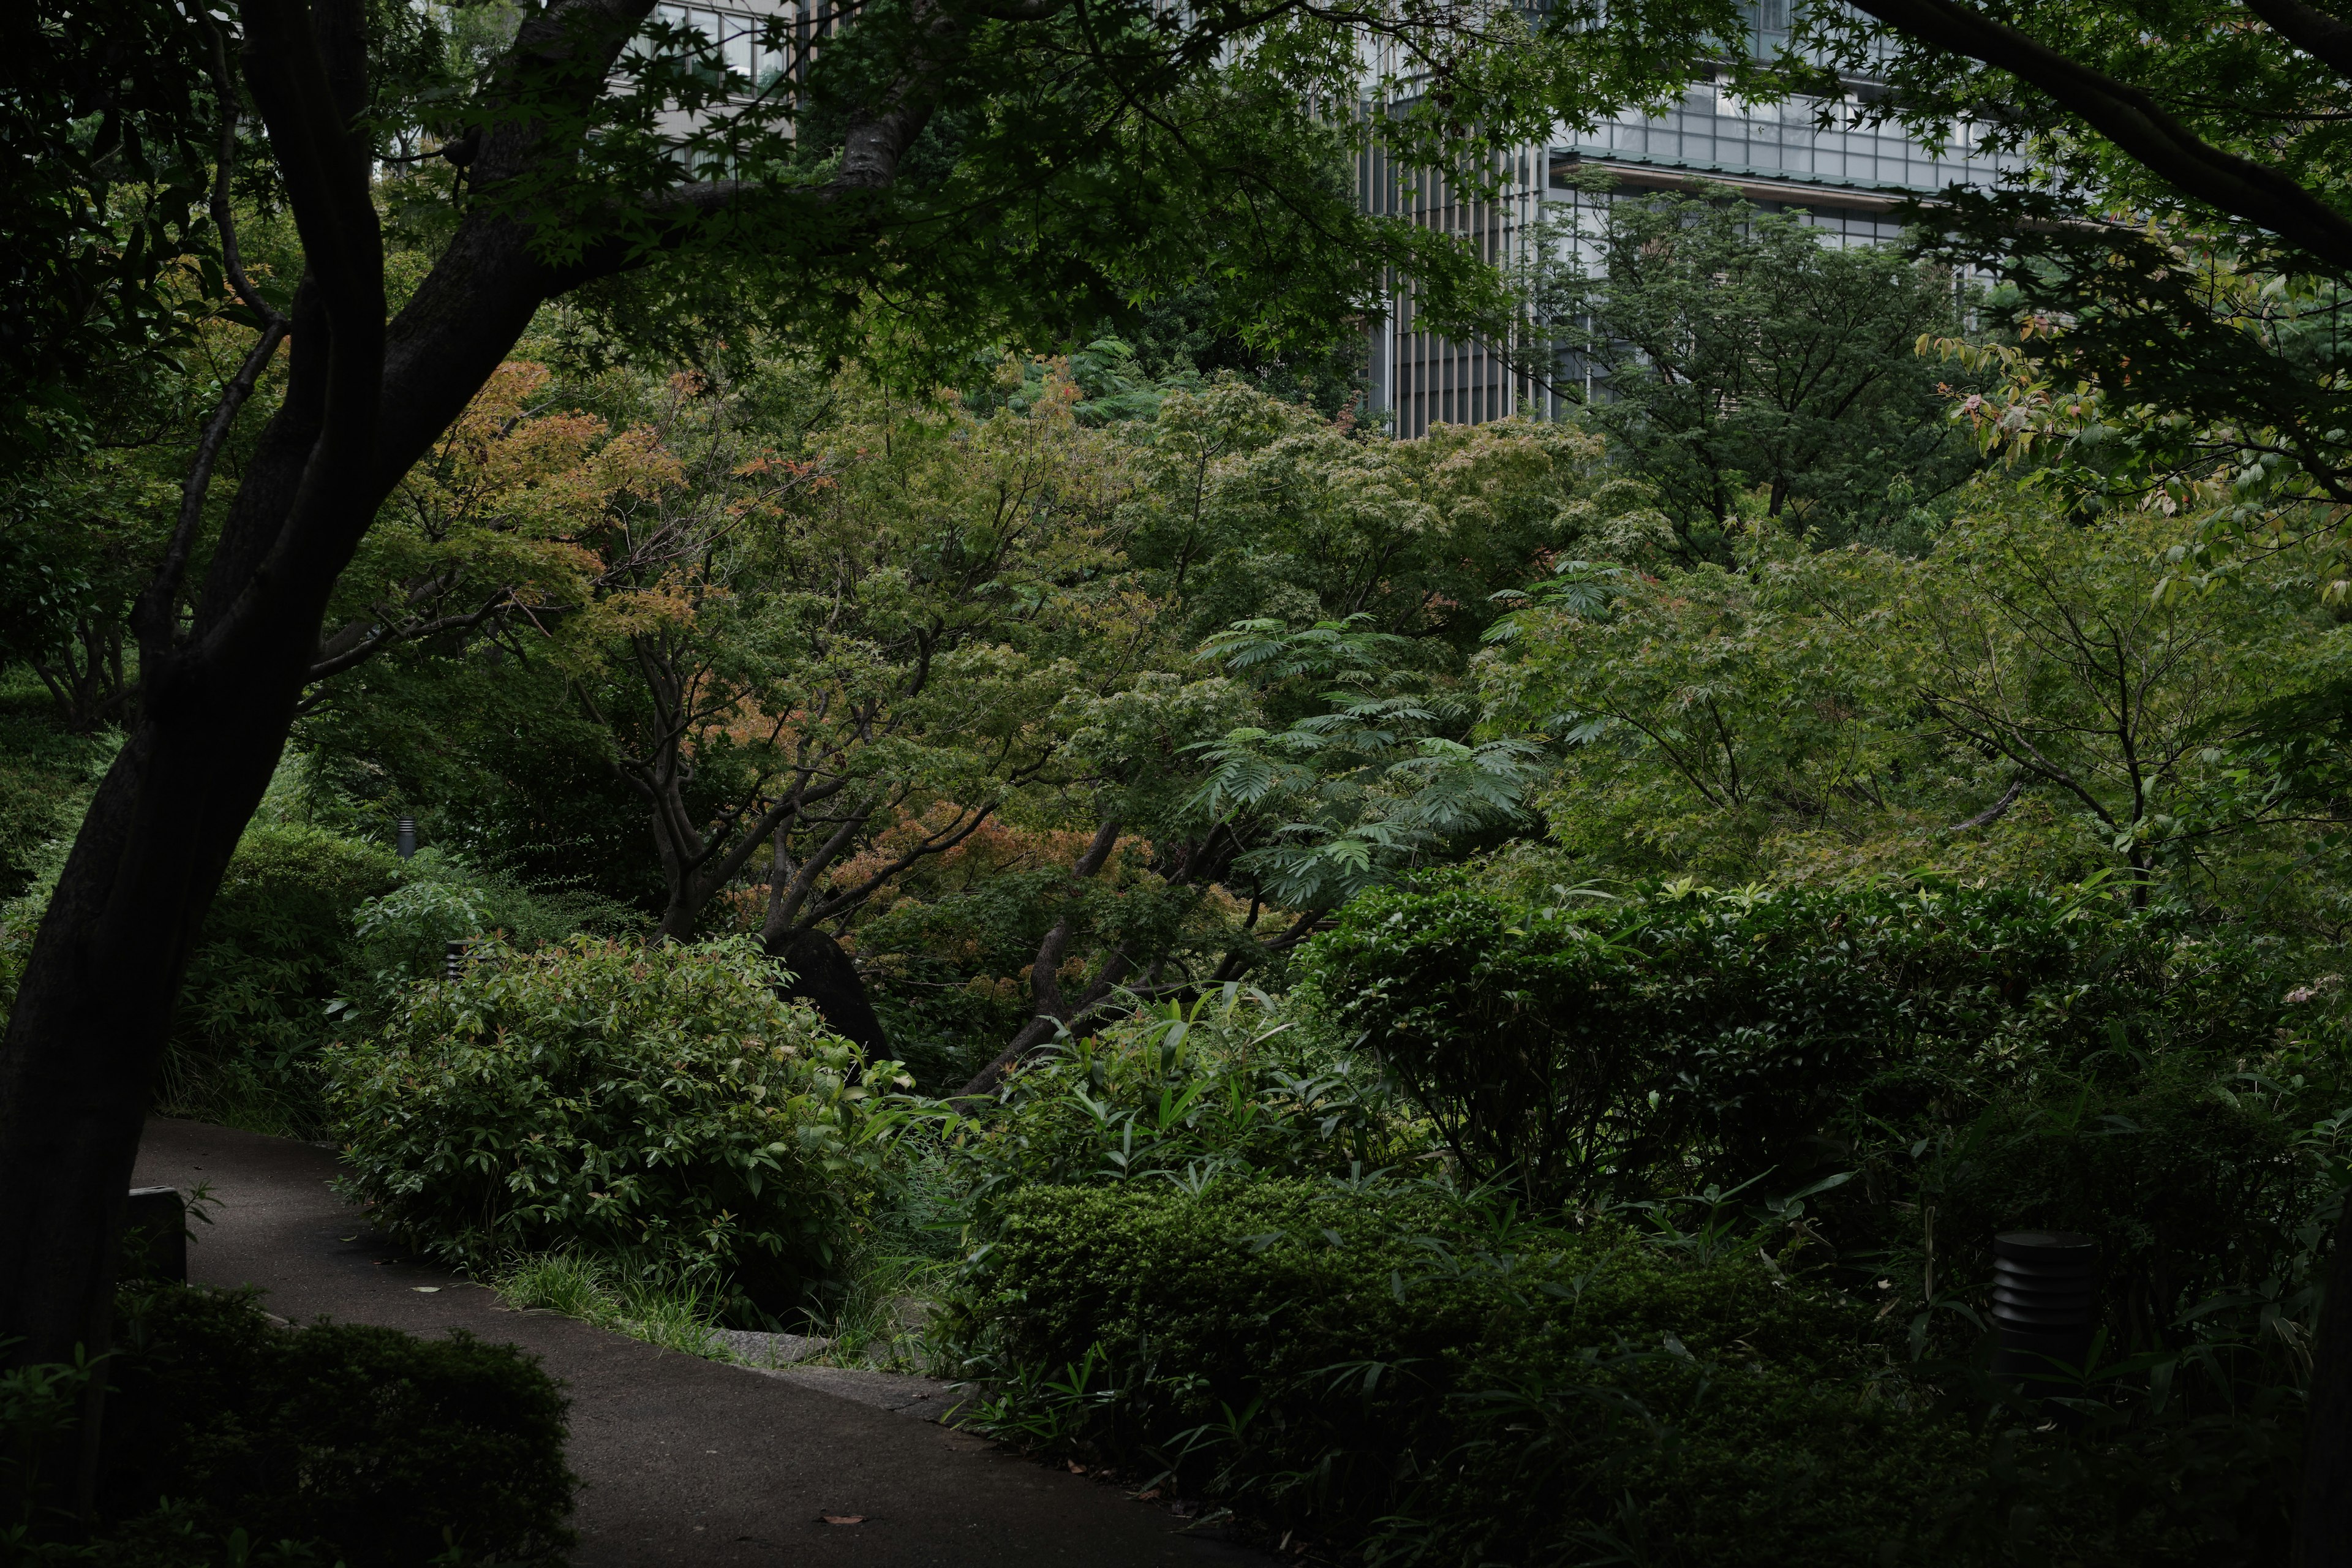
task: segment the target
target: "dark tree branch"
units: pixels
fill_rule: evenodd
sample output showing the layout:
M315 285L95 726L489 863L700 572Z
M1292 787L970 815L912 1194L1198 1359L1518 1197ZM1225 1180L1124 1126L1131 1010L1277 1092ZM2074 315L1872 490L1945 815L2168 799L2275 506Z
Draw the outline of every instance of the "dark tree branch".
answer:
M2244 0L2247 8L2289 42L2341 76L2352 79L2352 25L2297 0Z
M179 515L162 562L134 604L130 621L141 646L142 667L152 668L162 660L175 631L175 607L220 452L238 416L249 399L263 371L287 335L289 321L273 312L236 374L222 392L203 431L184 482Z
M237 297L265 326L285 326L282 315L264 300L243 269L230 190L238 116L236 86L228 68L225 37L205 5L192 4L189 10L206 33L211 47L212 72L220 121L215 173L210 198L210 210L220 242L224 274Z
M1946 832L1958 832L1986 826L2004 816L2022 794L2024 784L2022 778L2012 782L1993 805L1977 815L1950 826Z
M2191 197L2273 232L2332 267L2352 271L2352 221L2302 185L2275 169L2211 145L2158 104L2151 95L2048 47L2022 32L1950 0L1852 0L1854 8L1919 42L1979 60L2042 89L2132 158Z
M1034 1016L1007 1047L964 1086L961 1097L984 1096L1037 1045L1074 1021L1060 988L1057 972L1073 931L1076 897L1079 884L1099 873L1118 842L1119 821L1114 816L1102 823L1088 846L1072 868L1062 913L1044 938L1031 968ZM1115 955L1105 970L1105 978L1113 983L1128 967L1124 955ZM1090 990L1088 997L1097 1002L1100 996Z

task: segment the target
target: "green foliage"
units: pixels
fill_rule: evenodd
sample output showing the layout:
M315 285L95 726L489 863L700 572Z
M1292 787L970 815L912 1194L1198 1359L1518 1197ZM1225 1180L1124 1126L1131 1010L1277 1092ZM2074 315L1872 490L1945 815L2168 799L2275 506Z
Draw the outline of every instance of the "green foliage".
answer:
M1999 1100L2022 1109L2129 1042L2155 1079L2137 1093L2203 1095L2291 1018L2280 954L2247 943L2200 940L2177 911L2137 912L2093 895L2063 900L2021 890L1949 888L1721 893L1675 886L1629 900L1538 907L1475 889L1456 875L1360 899L1309 951L1310 980L1336 1027L1362 1042L1415 1090L1467 1169L1483 1178L1510 1179L1547 1199L1636 1196L1809 1168L1852 1149L1852 1138L1912 1134L1923 1114L1964 1124ZM2306 1106L2347 1085L2334 1038L2304 1057Z
M1517 823L1524 793L1538 775L1537 745L1519 736L1465 743L1471 710L1458 697L1393 666L1405 639L1363 630L1363 614L1293 631L1272 620L1243 621L1204 643L1200 655L1260 682L1267 709L1296 706L1301 689L1325 684L1321 705L1280 730L1248 725L1193 747L1208 768L1188 806L1251 847L1234 860L1234 872L1266 901L1285 908L1328 910L1404 866L1453 858L1465 844Z
M1848 1376L1876 1363L1864 1312L1786 1283L1755 1254L1699 1260L1664 1256L1605 1224L1579 1233L1524 1224L1514 1213L1441 1187L1226 1181L1198 1194L1152 1183L1100 1190L1033 1188L1009 1196L966 1273L952 1322L975 1366L1000 1378L1000 1393L976 1408L982 1425L1162 1477L1158 1483L1375 1560L1455 1563L1604 1561L1611 1547L1643 1562L1868 1563L1931 1546L1984 1454L1965 1431L1929 1419L1886 1387L1876 1399Z
M205 89L211 26L193 27L182 11L159 0L112 0L99 11L68 14L48 5L13 7L0 35L0 95L11 106L0 127L0 158L12 172L0 202L0 230L12 237L0 276L16 305L0 329L0 473L74 450L112 375L151 366L180 344L191 325L190 293L222 293L217 266L207 265L192 279L185 258L208 250L203 217L212 117Z
M428 848L404 863L383 846L297 822L261 822L245 834L203 929L201 944L192 959L163 1070L160 1100L167 1110L281 1133L313 1137L325 1121L316 1071L318 1052L332 1038L379 1021L413 982L440 973L447 942L498 931L517 946L535 947L587 929L607 931L636 922L599 900L572 893L541 894L508 877L481 874Z
M713 1291L731 1311L784 1312L830 1271L871 1203L885 1136L895 1122L879 1100L902 1080L896 1063L871 1063L775 994L774 966L744 941L639 950L584 938L532 953L486 943L460 981L418 986L379 1035L327 1052L328 1097L356 1195L371 1205L377 1223L432 1254L478 1269L497 1269L513 1255L572 1247Z
M1547 1204L1712 1179L1736 1181L1769 1168L1810 1165L1822 1124L1879 1063L1903 1061L1922 1038L1996 1033L2009 1014L2000 989L2072 980L2064 908L2024 895L1788 894L1720 898L1695 891L1580 906L1527 908L1447 877L1359 899L1308 951L1309 979L1339 1030L1359 1037L1423 1100L1466 1170L1482 1179L1510 1180Z
M725 1359L713 1338L719 1305L716 1291L576 1251L558 1251L523 1258L496 1276L496 1288L509 1305L520 1310L549 1310L685 1354Z
M1529 290L1539 330L1581 370L1605 379L1607 392L1581 413L1653 487L1685 559L1724 558L1754 511L1768 524L1837 544L1857 538L1916 549L1976 459L1945 418L1936 367L1911 352L1922 333L1958 331L1951 279L1879 246L1832 244L1801 218L1708 195L1612 199L1604 208L1596 273L1585 270L1580 244L1546 226Z
M1331 420L1233 382L1170 394L1149 426L1137 428L1141 489L1128 511L1129 555L1157 593L1181 605L1186 641L1197 642L1241 620L1273 619L1291 626L1363 616L1370 631L1412 637L1415 668L1444 671L1470 651L1495 613L1488 596L1526 579L1539 558L1643 504L1605 466L1601 440L1571 426L1515 420L1439 430L1418 441L1385 439L1345 416Z
M566 1558L574 1479L563 1468L566 1402L532 1359L511 1346L485 1344L461 1330L446 1340L423 1340L385 1328L323 1323L295 1331L276 1326L249 1294L127 1286L120 1297L98 1489L100 1528L92 1534L36 1487L32 1464L75 1443L79 1394L92 1370L47 1365L15 1369L0 1380L0 1476L7 1490L0 1533L11 1563L121 1564L121 1568L204 1568L222 1562L407 1568L418 1563L557 1563Z
M2212 543L2265 553L2280 532L2322 547L2340 584L2342 536L2333 515L2351 470L2352 390L2343 374L2343 279L2352 258L2339 217L2347 177L2330 155L2334 128L2299 119L2294 107L2345 89L2345 60L2302 25L2244 30L2150 27L2157 7L2074 3L2026 6L1998 0L1970 7L1966 27L2011 27L2017 47L2047 62L2029 92L2009 70L1952 48L1955 34L1888 26L1863 12L1827 6L1797 13L1780 90L1841 95L1833 81L1864 72L1889 89L1866 112L1930 139L2023 155L2032 172L1990 190L1950 192L1933 219L1942 257L2001 278L1988 314L2015 327L2026 351L1999 391L1969 408L1990 449L2045 463L2090 507L2189 499L2220 506ZM2129 93L2164 102L2172 120L2160 139L2131 136L2105 110ZM2228 159L2245 171L2248 185L2220 189L2201 175ZM2131 215L2100 233L2084 218Z
M1807 1254L1906 1339L1901 1353L1982 1410L2001 1397L1979 1379L1995 1232L2036 1226L2084 1231L2100 1241L2102 1349L2081 1376L2058 1382L2091 1424L2079 1443L1995 1463L1959 1512L1970 1530L2019 1545L1987 1521L2032 1520L2095 1561L2186 1560L2261 1561L2284 1537L2326 1245L2342 1198L2352 1102L2352 1043L2337 974L2307 975L2311 957L2087 889L2063 900L2021 890L1932 888L1717 893L1677 886L1604 907L1538 907L1479 890L1454 878L1360 900L1308 958L1322 1005L1407 1081L1467 1169L1633 1217L1675 1248L1717 1249L1744 1200L1801 1183ZM2096 1492L2109 1512L2061 1522L2068 1486ZM1762 1204L1755 1223L1793 1218L1783 1200Z
M165 1064L159 1099L177 1111L262 1121L272 1131L310 1131L320 1119L310 1063L331 1029L329 1002L351 993L356 981L352 916L362 902L399 885L403 865L389 848L300 826L263 824L249 829L234 856L191 958Z
M943 1129L951 1175L964 1186L965 1201L987 1204L999 1193L1032 1184L1075 1186L1158 1179L1194 1189L1223 1175L1312 1176L1381 1167L1419 1154L1425 1143L1375 1071L1308 1037L1292 1009L1230 983L1192 1001L1139 1005L1106 1028L1046 1047L1010 1076L991 1104L950 1117Z
M1533 793L1557 842L1585 868L1737 881L1824 881L1927 868L1970 879L2064 883L2114 867L2183 898L2277 926L2334 927L2342 880L2339 800L2280 780L2281 760L2255 754L2264 706L2330 687L2352 640L2313 600L2301 564L2279 556L2207 593L2163 593L2179 521L2140 513L2084 526L2029 495L1984 482L1923 559L1864 548L1822 552L1763 542L1731 568L1575 563L1505 622L1485 674L1489 734L1545 736L1561 748L1554 781ZM2306 771L2335 754L2317 733L2291 765Z
M26 900L0 905L0 1018L13 1006L16 989L29 955L41 914L41 907Z
M52 717L37 711L30 691L10 671L0 679L6 691L0 710L0 899L14 899L29 893L44 897L47 884L61 865L64 849L100 777L115 754L120 741L108 734L82 738L65 731Z

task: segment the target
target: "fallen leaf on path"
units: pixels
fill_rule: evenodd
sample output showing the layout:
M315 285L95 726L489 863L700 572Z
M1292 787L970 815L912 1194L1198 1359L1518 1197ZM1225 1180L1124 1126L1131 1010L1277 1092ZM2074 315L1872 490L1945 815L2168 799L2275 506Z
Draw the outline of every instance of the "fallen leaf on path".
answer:
M818 1521L829 1525L857 1525L867 1521L868 1516L859 1515L847 1515L825 1513L819 1516Z
M1135 1500L1147 1502L1156 1500L1162 1495L1160 1489L1156 1487L1136 1495Z
M441 1287L428 1286L419 1286L411 1288L415 1291L421 1293L435 1293L440 1290Z
M1074 1460L1066 1461L1070 1474L1084 1476L1087 1472L1086 1467Z
M355 1236L351 1236L336 1238L341 1242L347 1243L355 1241L359 1238Z

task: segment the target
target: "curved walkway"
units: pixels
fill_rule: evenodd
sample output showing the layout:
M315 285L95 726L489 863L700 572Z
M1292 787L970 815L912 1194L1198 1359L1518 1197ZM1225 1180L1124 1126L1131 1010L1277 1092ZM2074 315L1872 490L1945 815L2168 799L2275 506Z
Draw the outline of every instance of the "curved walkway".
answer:
M212 1225L194 1224L188 1272L196 1284L259 1287L271 1311L297 1323L322 1316L436 1335L457 1328L526 1348L567 1385L572 1404L569 1463L581 1479L576 1568L776 1564L1047 1568L1051 1565L1241 1564L1266 1561L1260 1553L1189 1533L1167 1510L1129 1500L1116 1489L1023 1460L982 1439L909 1415L937 1406L924 1380L814 1369L772 1373L669 1352L550 1312L510 1310L488 1289L396 1255L329 1190L335 1158L313 1144L159 1118L146 1126L136 1184L212 1189ZM864 1517L856 1526L823 1523L825 1515Z

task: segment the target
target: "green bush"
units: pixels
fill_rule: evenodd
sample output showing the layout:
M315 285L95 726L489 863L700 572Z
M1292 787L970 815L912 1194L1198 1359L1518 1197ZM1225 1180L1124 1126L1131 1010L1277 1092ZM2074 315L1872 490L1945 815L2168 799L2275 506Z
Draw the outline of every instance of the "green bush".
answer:
M1046 1047L1009 1076L991 1102L951 1120L946 1142L950 1168L975 1199L1024 1184L1084 1185L1154 1177L1200 1182L1223 1172L1297 1176L1381 1168L1430 1152L1431 1138L1370 1062L1331 1047L1307 1028L1297 1009L1230 984L1185 1005L1173 1001L1138 1006L1094 1033Z
M564 1469L565 1403L553 1382L524 1352L465 1336L425 1341L388 1329L323 1323L299 1331L276 1327L249 1295L152 1287L126 1289L120 1300L101 1453L99 1529L89 1531L32 1483L32 1463L76 1447L75 1418L87 1373L59 1366L16 1369L0 1381L0 1479L16 1514L0 1516L8 1561L119 1564L122 1568L206 1568L223 1562L410 1568L421 1563L556 1563L564 1560L574 1479Z
M1637 1198L1807 1168L1843 1155L1857 1124L1906 1124L1965 1100L1964 1117L2042 1069L2069 1068L2124 1047L2228 1059L2266 1046L2288 1017L2276 956L2250 943L2196 939L2175 910L2137 911L2103 898L2060 899L2028 890L1927 888L1722 892L1674 887L1620 902L1565 909L1528 907L1447 875L1358 899L1310 949L1307 973L1327 1016L1409 1084L1473 1175L1510 1178L1538 1200Z
M948 1330L997 1394L977 1408L984 1423L1129 1467L1172 1471L1168 1484L1281 1528L1390 1558L1471 1563L1634 1561L1771 1565L1917 1560L1958 1514L1983 1468L1983 1444L1897 1397L1866 1313L1828 1293L1794 1288L1755 1252L1669 1258L1609 1224L1575 1231L1521 1224L1514 1212L1423 1185L1223 1182L1195 1194L1161 1183L1102 1189L1030 1188L1004 1198L988 1244L968 1267Z
M260 824L247 830L205 920L184 984L159 1099L166 1110L297 1134L313 1133L322 1116L308 1066L331 1028L329 1002L351 993L358 977L352 913L364 902L400 885L404 866L391 849L306 826Z
M2341 981L2309 975L2285 948L2086 891L2061 899L2021 889L1915 888L1725 892L1667 887L1609 907L1534 908L1445 878L1351 904L1310 956L1320 1011L1405 1079L1473 1177L1538 1173L1521 1190L1667 1221L1692 1192L1761 1180L1785 1191L1822 1168L1851 1180L1816 1200L1807 1225L1836 1258L1849 1289L1911 1325L1915 1354L1963 1355L1990 1304L1992 1235L2021 1227L2083 1230L2101 1241L2104 1323L2116 1355L2193 1373L2171 1386L2172 1417L2239 1421L2252 1389L2294 1407L2307 1375L2295 1341L2315 1323L2326 1234L2342 1192L2352 1077Z
M827 1272L869 1206L894 1115L881 1102L902 1078L895 1062L866 1063L852 1045L824 1032L814 1013L778 999L774 966L749 940L641 949L583 939L528 954L499 943L484 947L460 981L417 986L378 1036L328 1051L329 1095L354 1193L373 1206L376 1222L440 1258L488 1271L513 1255L573 1247L724 1292L734 1310L783 1311Z
M1794 1205L1646 1236L1599 1218L1568 1228L1527 1223L1509 1201L1428 1184L1227 1181L1195 1193L1164 1182L1084 1189L1030 1187L1003 1196L986 1240L965 1263L938 1331L982 1389L964 1415L986 1431L1097 1461L1372 1563L1657 1563L1741 1568L1916 1563L2255 1568L2285 1559L2300 1470L2300 1399L2287 1387L2238 1387L2239 1408L2199 1414L2184 1396L2198 1372L2185 1354L2168 1385L2150 1389L2146 1361L2095 1378L2075 1431L2051 1425L2045 1407L1987 1378L1988 1341L1959 1360L1910 1362L1903 1324L1798 1265L1803 1213Z
M501 876L481 873L429 848L405 863L382 845L300 824L257 822L243 837L205 922L184 984L164 1068L160 1102L166 1110L278 1133L315 1137L326 1122L317 1073L318 1052L335 1037L381 1022L411 984L439 974L447 942L499 931L518 946L536 947L587 929L618 931L632 918L596 900L568 894L544 895Z

